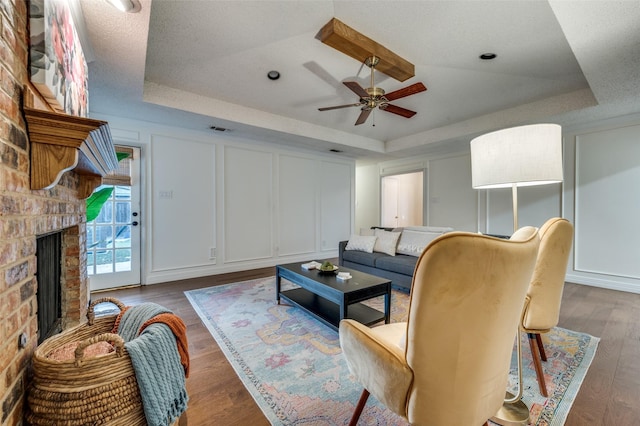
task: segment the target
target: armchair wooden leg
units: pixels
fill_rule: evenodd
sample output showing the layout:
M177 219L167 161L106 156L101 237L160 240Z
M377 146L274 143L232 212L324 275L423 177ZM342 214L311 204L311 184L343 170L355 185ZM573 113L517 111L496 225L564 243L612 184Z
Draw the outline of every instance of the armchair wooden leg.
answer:
M528 333L530 347L536 373L537 379L539 386L540 392L544 397L548 397L548 393L546 387L546 383L544 377L544 373L542 369L541 360L541 355L538 348L536 334L532 333Z
M353 414L349 424L349 426L356 426L364 407L370 394L368 390L364 389L361 395Z
M541 359L546 362L548 360L547 359L540 333L537 333L535 334L537 343L538 346Z

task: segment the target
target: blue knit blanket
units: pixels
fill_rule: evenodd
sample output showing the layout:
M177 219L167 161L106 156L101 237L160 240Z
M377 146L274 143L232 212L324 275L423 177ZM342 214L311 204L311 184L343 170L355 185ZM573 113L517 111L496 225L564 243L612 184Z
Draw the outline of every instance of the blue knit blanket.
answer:
M140 391L145 416L149 426L167 426L172 424L187 408L188 397L186 389L186 381L176 343L176 339L171 330L167 325L160 323L155 323L148 326L138 335L138 330L148 320L161 313L172 313L159 305L152 303L145 303L127 309L123 315L117 331L125 341L125 347L130 356Z
M172 313L171 311L155 303L147 302L127 308L122 317L118 326L117 333L125 342L129 342L138 337L141 326L147 321L157 315L164 313Z

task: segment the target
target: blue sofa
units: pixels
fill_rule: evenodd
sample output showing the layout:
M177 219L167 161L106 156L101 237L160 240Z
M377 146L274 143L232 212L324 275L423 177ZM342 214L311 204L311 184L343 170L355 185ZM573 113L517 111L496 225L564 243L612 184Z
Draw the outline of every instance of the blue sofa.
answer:
M386 278L392 281L392 286L397 289L408 292L411 287L415 267L419 255L429 242L446 232L452 231L452 228L436 227L407 227L399 229L393 231L405 233L405 239L401 233L398 243L398 251L394 256L376 251L369 253L364 251L346 250L348 241L340 241L339 246L339 265L374 275ZM405 249L411 246L411 250Z

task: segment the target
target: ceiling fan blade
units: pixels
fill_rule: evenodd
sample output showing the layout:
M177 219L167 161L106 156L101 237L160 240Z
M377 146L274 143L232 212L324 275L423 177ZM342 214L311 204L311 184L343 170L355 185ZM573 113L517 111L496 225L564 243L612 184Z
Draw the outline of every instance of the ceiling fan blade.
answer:
M359 125L364 123L367 119L372 110L371 108L364 108L358 118L355 123L355 125Z
M365 98L369 97L369 95L364 88L362 88L358 82L350 81L346 81L342 83L346 86L361 98Z
M381 104L379 108L382 110L402 116L406 118L410 118L414 116L416 112L404 108L389 104Z
M328 107L318 108L319 111L324 111L337 109L356 106L360 106L363 104L359 103L353 103L355 104L350 104L335 106Z
M385 94L384 96L388 101L392 101L397 99L415 94L427 90L423 83L419 82L398 90Z

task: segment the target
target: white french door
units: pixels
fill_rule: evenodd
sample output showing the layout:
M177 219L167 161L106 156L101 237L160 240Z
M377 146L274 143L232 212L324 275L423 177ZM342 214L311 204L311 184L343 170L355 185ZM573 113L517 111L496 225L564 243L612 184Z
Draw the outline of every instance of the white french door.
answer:
M131 175L130 184L103 185L102 187L113 187L113 191L110 197L105 203L96 219L87 223L87 271L89 278L91 291L140 284L140 228L140 148L133 148L133 153L127 164Z
M423 185L424 173L420 171L388 176L384 176L381 181L381 225L385 227L399 227L423 225Z

